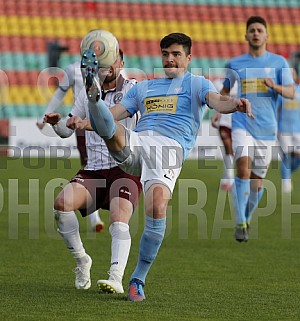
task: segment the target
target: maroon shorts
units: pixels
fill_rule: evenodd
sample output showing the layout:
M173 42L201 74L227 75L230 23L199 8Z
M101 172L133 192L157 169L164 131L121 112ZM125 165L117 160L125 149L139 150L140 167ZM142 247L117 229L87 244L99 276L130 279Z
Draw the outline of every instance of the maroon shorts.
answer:
M89 192L93 200L92 204L87 208L79 210L82 216L86 216L98 209L104 209L109 210L110 206L110 200L115 197L123 198L129 200L135 209L137 205L142 188L139 177L130 175L121 170L119 167L114 167L110 169L98 170L79 170L78 173L69 181L78 183L84 186Z
M77 144L77 148L79 152L80 156L81 166L84 167L87 163L87 154L85 136L85 129L76 129L75 133L76 135Z

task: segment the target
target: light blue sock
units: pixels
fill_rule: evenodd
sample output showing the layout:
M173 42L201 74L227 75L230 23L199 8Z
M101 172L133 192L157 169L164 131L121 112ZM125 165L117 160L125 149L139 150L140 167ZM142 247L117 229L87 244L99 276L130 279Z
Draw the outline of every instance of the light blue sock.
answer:
M90 122L92 127L97 134L104 139L111 139L114 134L115 134L116 130L116 125L113 116L110 111L109 109L101 99L96 103L89 102L88 107L90 115Z
M236 214L236 224L246 224L246 208L248 201L250 193L250 179L240 179L240 178L236 176L234 180L234 185L232 191L233 201Z
M291 163L291 172L293 172L297 170L299 168L300 164L300 157L298 156L293 155Z
M246 215L247 223L250 223L252 216L252 215L258 206L259 203L262 197L264 192L264 188L262 186L258 192L257 192L250 190L250 194L248 202L246 209Z
M146 216L146 222L142 237L140 243L140 249L138 263L132 275L131 274L131 279L136 278L140 280L144 283L148 272L153 262L156 257L164 237L166 225L166 218L158 219L154 219L150 217Z
M284 154L283 157L281 164L281 173L282 179L289 179L291 176L291 170L292 160L292 156L289 152L288 154Z

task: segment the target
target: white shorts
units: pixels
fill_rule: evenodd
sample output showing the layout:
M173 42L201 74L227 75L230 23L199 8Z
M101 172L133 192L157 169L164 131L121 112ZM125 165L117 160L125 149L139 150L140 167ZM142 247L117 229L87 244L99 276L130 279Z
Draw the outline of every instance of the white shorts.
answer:
M279 142L282 149L283 153L287 154L288 153L293 153L300 154L300 133L289 134L285 133L281 133L279 137Z
M231 129L232 123L232 114L221 114L221 116L219 122L219 126L221 126L226 127Z
M236 129L231 132L232 138L232 145L234 153L235 160L247 155L252 161L252 167L251 171L256 175L261 178L265 178L269 166L272 159L272 154L278 152L278 147L276 144L276 140L259 140L254 138L250 133L245 130L241 129Z
M136 176L140 176L140 180L142 184L144 192L152 185L156 183L164 184L169 188L171 193L173 192L176 181L181 171L183 160L183 153L181 145L176 141L152 131L135 132L130 130L127 130L129 137L130 154L124 162L117 164L121 169L128 173Z

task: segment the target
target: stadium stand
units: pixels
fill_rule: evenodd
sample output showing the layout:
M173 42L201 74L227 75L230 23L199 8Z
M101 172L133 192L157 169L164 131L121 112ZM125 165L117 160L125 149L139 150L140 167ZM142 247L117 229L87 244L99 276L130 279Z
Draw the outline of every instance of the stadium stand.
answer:
M291 53L299 51L300 35L300 13L299 0L164 0L92 1L10 0L0 0L0 30L1 52L0 69L4 71L8 77L9 82L7 99L1 100L0 117L31 117L40 116L55 87L53 77L47 79L44 72L41 80L40 73L48 67L47 45L50 41L57 40L69 49L61 54L60 67L63 68L79 58L79 46L81 38L92 28L107 29L116 34L125 53L126 68L134 68L134 75L139 68L151 78L155 68L160 66L159 39L167 33L179 31L189 34L193 39L193 55L192 68L202 68L202 74L216 76L210 68L223 68L226 60L245 51L246 47L243 36L245 20L251 15L263 15L269 23L270 40L267 48L289 58ZM68 95L65 100L66 107L72 104L72 95ZM66 108L60 111L67 114ZM58 73L58 78L62 75Z

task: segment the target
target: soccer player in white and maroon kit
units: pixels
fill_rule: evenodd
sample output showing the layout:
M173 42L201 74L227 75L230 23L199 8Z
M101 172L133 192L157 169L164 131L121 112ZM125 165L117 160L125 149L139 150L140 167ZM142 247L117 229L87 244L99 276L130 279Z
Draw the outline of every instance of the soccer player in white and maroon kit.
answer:
M223 155L223 175L220 184L220 188L230 192L234 179L234 169L233 152L231 135L232 119L232 114L227 114L215 113L211 118L211 123L214 128L218 129L219 135L224 145L225 155ZM212 83L215 85L216 89L220 91L222 88L222 83L221 79L217 79ZM236 87L235 90L231 90L231 96L236 96Z
M58 87L55 91L48 104L46 109L45 114L54 113L61 105L69 89L72 89L74 100L75 101L81 90L84 88L80 65L80 60L75 62L68 65L64 71L63 77ZM75 131L77 143L77 148L79 152L82 169L86 166L87 162L87 154L85 138L85 130L79 129ZM101 232L104 228L104 223L101 219L97 210L89 215L90 224L92 229L97 232ZM37 125L41 130L45 123L37 123Z
M120 169L110 154L103 139L93 131L86 131L87 165L76 174L55 200L54 211L58 226L58 230L77 262L75 286L79 289L87 289L91 286L90 277L91 259L86 253L81 241L77 218L74 211L79 210L83 217L100 208L110 210L110 232L112 240L111 251L111 265L108 280L98 280L99 290L110 293L123 293L122 279L127 262L131 244L131 240L128 223L137 204L141 190L141 185L138 176L129 175ZM72 116L66 119L60 119L59 114L47 114L44 119L51 124L58 135L62 137L68 137L78 128L85 128L88 123L88 100L84 88L77 97L71 112ZM129 80L124 78L120 72L124 64L122 51L120 50L117 60L112 66L102 85L102 97L107 109L119 102L122 98L137 82L133 79ZM134 128L138 120L138 115L123 120L123 125L128 128Z

